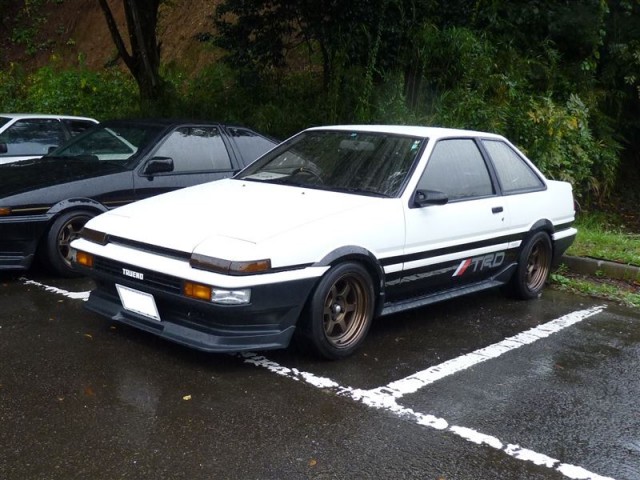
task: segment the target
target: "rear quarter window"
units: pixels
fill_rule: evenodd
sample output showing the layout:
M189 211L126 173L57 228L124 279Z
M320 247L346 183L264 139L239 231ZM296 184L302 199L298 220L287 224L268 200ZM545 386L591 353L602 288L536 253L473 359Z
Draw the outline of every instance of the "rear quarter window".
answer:
M498 140L483 140L483 145L489 154L493 162L500 183L504 193L513 193L544 189L544 185L543 181L517 152L506 143Z

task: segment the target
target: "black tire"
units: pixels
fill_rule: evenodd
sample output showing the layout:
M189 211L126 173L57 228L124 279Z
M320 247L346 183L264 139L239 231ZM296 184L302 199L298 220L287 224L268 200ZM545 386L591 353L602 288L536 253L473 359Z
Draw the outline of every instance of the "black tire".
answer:
M95 216L95 213L85 210L78 210L64 213L59 216L52 224L44 240L44 244L41 252L45 263L52 272L60 276L67 277L75 277L81 275L75 271L71 263L70 246L71 241L78 237L79 233L86 222Z
M362 344L372 322L374 307L374 291L370 275L362 265L350 262L341 264L328 271L318 284L312 296L307 308L305 335L311 348L320 356L332 360L344 358L350 355Z
M552 245L549 235L545 232L540 231L535 233L526 242L520 254L517 269L509 284L509 292L516 298L526 300L532 299L540 297L550 272L552 259Z

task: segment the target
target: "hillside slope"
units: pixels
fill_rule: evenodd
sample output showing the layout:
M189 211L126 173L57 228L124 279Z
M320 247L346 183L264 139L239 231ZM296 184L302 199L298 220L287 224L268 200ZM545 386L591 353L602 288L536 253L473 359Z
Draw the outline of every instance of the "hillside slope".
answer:
M0 68L8 68L11 63L19 65L28 71L50 63L53 57L63 66L83 64L92 69L98 69L117 62L117 53L109 32L102 12L96 0L41 1L42 6L23 9L24 2L9 2L8 11L3 11L0 20ZM179 63L182 71L191 72L197 71L218 57L215 48L196 39L198 35L212 30L213 23L210 17L214 12L216 2L209 0L172 0L161 7L158 33L161 44L162 64ZM121 0L109 0L125 41L127 37Z

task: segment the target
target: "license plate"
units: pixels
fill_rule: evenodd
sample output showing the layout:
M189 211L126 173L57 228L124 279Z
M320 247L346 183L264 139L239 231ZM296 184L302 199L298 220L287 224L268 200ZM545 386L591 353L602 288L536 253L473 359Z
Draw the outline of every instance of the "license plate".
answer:
M157 321L161 321L154 298L151 294L145 293L131 288L116 284L116 286L122 305L127 310L139 314Z

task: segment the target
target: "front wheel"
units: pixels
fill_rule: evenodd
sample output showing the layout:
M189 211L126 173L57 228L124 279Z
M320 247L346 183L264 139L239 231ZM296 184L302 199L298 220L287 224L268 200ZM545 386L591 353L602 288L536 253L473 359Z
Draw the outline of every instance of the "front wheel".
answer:
M306 335L313 350L321 356L327 359L337 359L344 358L350 355L362 344L371 324L374 310L374 291L370 275L364 267L359 264L349 262L334 267L323 277L314 292L308 307L307 316Z
M91 212L83 210L80 211L73 211L61 214L52 224L46 236L43 251L43 259L49 268L55 273L61 276L68 277L78 276L79 275L72 266L71 259L71 252L70 243L78 237L80 232L87 221L96 215Z
M552 257L552 247L550 238L546 232L537 232L526 242L520 255L517 270L512 278L509 286L512 294L517 298L526 300L539 297L550 273Z

